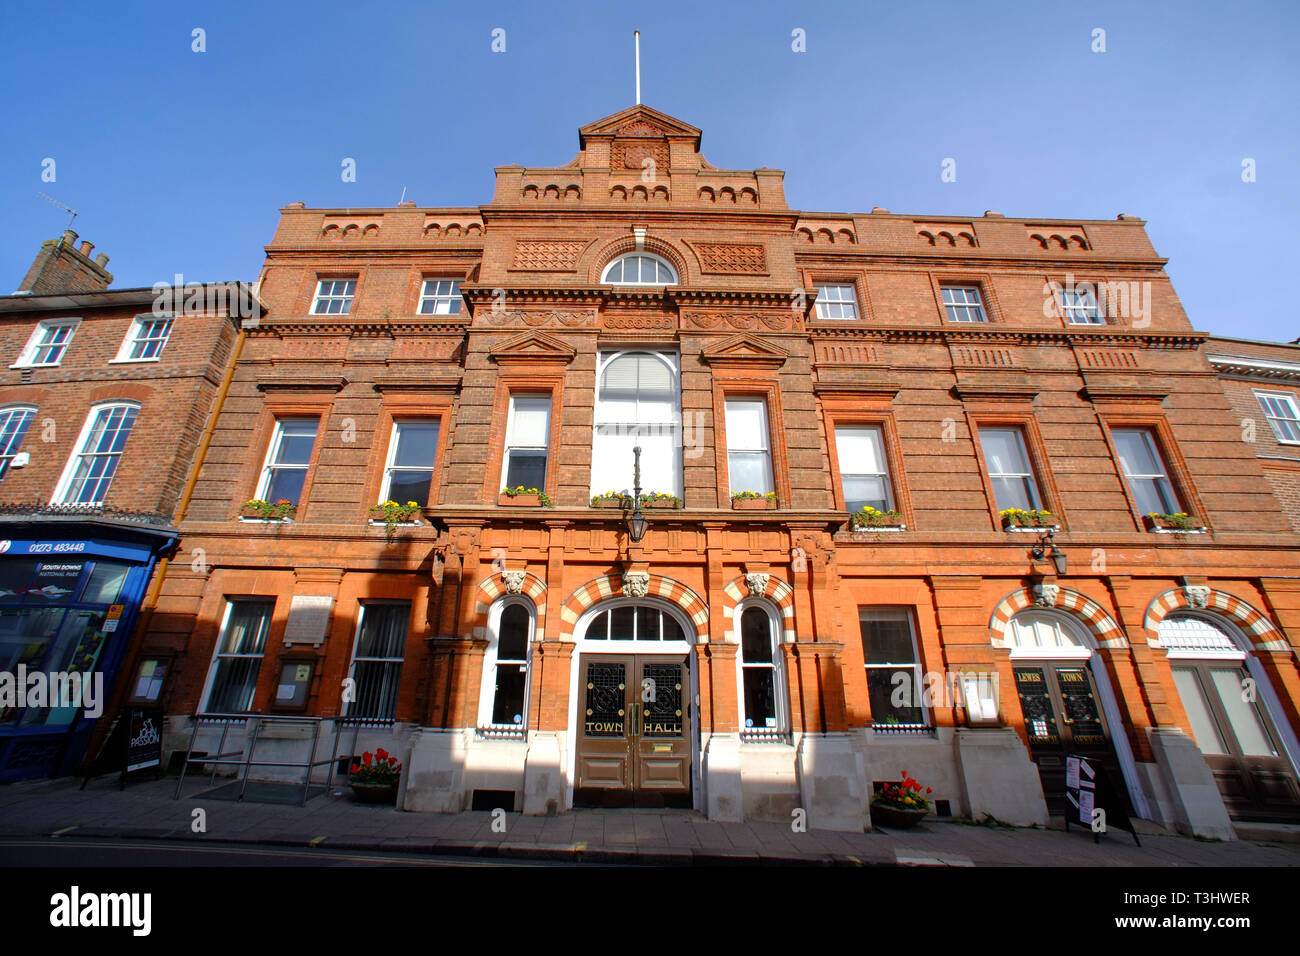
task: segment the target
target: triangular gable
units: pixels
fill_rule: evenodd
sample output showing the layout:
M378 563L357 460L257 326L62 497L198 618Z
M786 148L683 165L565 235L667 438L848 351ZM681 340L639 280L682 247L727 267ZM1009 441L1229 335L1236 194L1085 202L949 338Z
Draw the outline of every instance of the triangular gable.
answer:
M557 338L542 332L524 332L505 341L488 351L491 358L499 364L522 363L568 364L576 354L576 350Z
M789 352L758 337L745 333L739 333L730 337L703 350L701 357L708 364L715 367L734 367L752 369L776 369L781 367L789 357Z
M687 138L692 140L694 151L699 152L701 133L699 129L666 114L643 105L636 105L581 127L579 131L581 148L586 149L588 137Z

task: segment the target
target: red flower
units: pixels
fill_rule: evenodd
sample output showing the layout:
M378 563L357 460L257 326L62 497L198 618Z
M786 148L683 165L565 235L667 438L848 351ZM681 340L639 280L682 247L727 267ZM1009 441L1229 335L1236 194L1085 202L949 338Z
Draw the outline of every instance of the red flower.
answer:
M350 768L349 772L354 774L360 772L360 767L357 763L353 763Z
M382 760L386 759L388 756L387 752L382 748L376 748L375 756Z
M932 793L932 788L928 787L926 787L926 791L924 791L928 794Z
M372 756L370 752L364 752L362 759L364 764L368 766L372 763Z
M903 778L907 778L909 773L905 770L903 770L902 773Z

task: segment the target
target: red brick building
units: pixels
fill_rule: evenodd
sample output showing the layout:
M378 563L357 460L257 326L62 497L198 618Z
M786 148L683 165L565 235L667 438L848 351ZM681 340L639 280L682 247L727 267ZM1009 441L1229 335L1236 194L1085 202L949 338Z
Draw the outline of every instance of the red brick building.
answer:
M406 764L399 805L413 811L504 805L533 814L610 801L696 806L716 818L790 819L801 808L812 826L861 829L874 786L908 772L933 788L940 812L1029 824L1062 810L1065 753L1095 756L1139 815L1188 831L1231 838L1234 820L1296 820L1300 542L1194 331L1138 218L1094 221L800 212L787 207L779 170L717 170L701 156L699 129L640 105L581 128L578 156L564 166L498 168L492 201L476 208L283 209L259 286L270 315L248 332L184 521L185 551L167 570L145 649L180 656L166 691L171 749L187 745L193 712L299 714L330 720L344 714L396 721L364 732L358 747L387 746ZM639 448L646 532L631 540L634 448Z
M253 303L248 288L238 285L109 289L108 259L70 230L43 245L18 292L0 298L0 352L6 356L0 388L0 688L0 780L72 771L84 753L102 713L115 710L113 691L154 567L177 546L176 516L238 333L240 306ZM4 693L37 672L103 680L83 708ZM142 686L146 691L167 663L155 660Z

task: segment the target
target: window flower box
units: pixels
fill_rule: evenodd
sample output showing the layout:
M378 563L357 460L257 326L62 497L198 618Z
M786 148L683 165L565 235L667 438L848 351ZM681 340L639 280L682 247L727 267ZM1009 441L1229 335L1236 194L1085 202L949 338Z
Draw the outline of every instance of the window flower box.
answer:
M400 525L409 524L417 524L422 507L415 502L409 500L404 506L392 500L378 505L370 506L368 513L369 520L375 523Z
M682 500L674 495L658 493L657 492L642 496L642 505L643 509L680 509L682 506Z
M851 513L850 522L851 531L902 531L907 527L903 522L901 513L895 510L883 511L865 505L860 511Z
M503 488L498 498L498 504L503 506L518 507L553 507L553 502L545 492L535 488L524 489L522 485L514 488Z
M1020 509L1012 508L999 512L1002 522L1003 529L1007 531L1041 532L1049 530L1059 530L1059 521L1052 512L1044 510Z
M774 492L765 494L751 491L743 491L737 493L733 493L731 497L732 506L733 510L773 510L777 508L777 498Z
M272 503L259 499L252 499L240 507L239 517L244 520L271 521L291 521L296 514L296 506L285 498Z
M631 501L630 496L624 497L621 493L615 492L608 492L601 495L593 496L591 500L591 507L599 509L616 509L620 510L631 507Z
M1191 533L1200 534L1209 531L1198 518L1184 513L1149 513L1144 516L1146 527L1154 533Z

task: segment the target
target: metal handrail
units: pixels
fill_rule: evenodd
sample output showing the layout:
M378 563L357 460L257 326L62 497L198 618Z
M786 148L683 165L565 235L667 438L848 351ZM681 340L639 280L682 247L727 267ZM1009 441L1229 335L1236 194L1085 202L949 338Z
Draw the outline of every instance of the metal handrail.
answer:
M264 767L301 768L305 771L300 805L305 806L311 783L311 774L316 767L332 764L335 760L313 760L319 741L319 724L324 718L318 717L283 715L268 715L257 713L232 714L226 713L197 713L192 716L194 727L174 798L179 800L190 761L194 758L194 744L203 725L221 725L222 732L216 757L204 755L200 762L214 766L211 780L215 783L216 767L227 765L243 766L239 798L242 802L246 791L249 769L255 766ZM304 762L253 760L263 723L312 725L312 743L308 759ZM231 724L255 722L246 750L224 752L226 738Z

